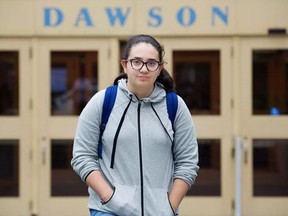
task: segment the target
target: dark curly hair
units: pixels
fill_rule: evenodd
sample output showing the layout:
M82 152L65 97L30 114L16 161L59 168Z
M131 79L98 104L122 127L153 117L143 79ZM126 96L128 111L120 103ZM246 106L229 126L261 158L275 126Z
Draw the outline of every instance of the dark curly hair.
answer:
M165 53L164 48L155 38L149 35L146 35L142 34L140 35L136 35L131 37L126 43L121 56L122 59L126 60L128 57L132 47L137 44L142 43L146 43L150 44L158 51L159 57L159 61L164 64L163 59ZM161 83L166 91L174 91L175 89L173 79L164 67L163 67L159 75L155 81ZM122 73L114 80L114 84L117 84L118 80L122 79L123 78L127 78L127 74L126 73Z

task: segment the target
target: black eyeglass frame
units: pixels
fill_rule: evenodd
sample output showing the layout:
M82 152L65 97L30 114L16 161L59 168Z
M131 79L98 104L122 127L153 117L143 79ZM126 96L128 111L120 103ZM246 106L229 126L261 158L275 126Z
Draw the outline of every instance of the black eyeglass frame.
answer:
M150 72L154 72L158 70L160 66L160 65L164 64L160 62L155 60L152 60L145 62L140 59L134 58L132 59L127 59L124 61L129 62L130 62L132 69L137 70L135 71L140 71L143 67L145 65L147 70ZM147 65L149 62L154 62L158 64L156 69L154 70L150 70ZM142 66L138 69L136 69L134 68L132 62L135 60L142 62Z

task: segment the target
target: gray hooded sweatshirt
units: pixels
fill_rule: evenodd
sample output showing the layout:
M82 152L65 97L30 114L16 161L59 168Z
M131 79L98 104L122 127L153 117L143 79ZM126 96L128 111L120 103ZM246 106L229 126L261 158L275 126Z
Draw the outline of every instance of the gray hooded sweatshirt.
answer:
M126 80L122 79L118 84L118 90L114 106L102 138L103 146L102 159L98 158L97 151L103 102L105 90L100 91L93 96L80 115L74 141L72 166L75 171L84 181L91 172L95 170L101 171L103 175L114 190L112 198L103 205L99 196L89 187L88 208L113 213L119 216L172 216L177 214L171 208L168 197L174 179L181 179L191 186L194 182L198 172L198 149L194 125L189 111L183 100L178 95L178 107L174 123L174 131L168 115L166 103L166 93L161 84L156 83L153 91L149 97L140 100L127 89Z

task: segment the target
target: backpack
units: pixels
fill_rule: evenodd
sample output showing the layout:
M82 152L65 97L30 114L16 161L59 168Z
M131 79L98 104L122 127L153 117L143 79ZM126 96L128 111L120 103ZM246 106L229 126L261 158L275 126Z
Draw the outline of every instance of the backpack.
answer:
M102 108L102 117L100 126L100 130L98 148L97 153L98 151L98 158L102 158L102 147L103 143L102 142L102 138L105 128L114 105L117 93L118 86L116 85L112 85L107 88L105 93L104 100ZM173 130L174 130L174 122L177 111L178 105L178 101L177 94L173 91L167 91L166 96L167 110L170 121L171 121Z

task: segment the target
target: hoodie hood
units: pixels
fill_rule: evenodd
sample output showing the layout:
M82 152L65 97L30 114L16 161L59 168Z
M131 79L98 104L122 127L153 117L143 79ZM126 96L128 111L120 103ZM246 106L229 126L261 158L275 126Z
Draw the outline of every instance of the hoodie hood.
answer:
M152 92L149 97L140 99L145 102L152 103L156 103L161 101L165 98L166 94L166 93L164 89L162 84L157 82L156 82L154 86L154 88ZM132 97L132 101L134 102L138 102L139 99L137 98L135 94L129 91L127 87L127 79L122 79L118 81L118 85L121 90L126 94L129 99Z

